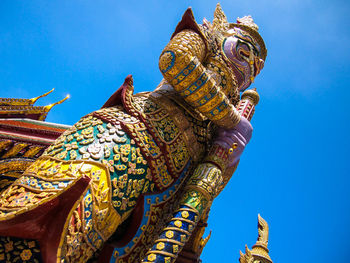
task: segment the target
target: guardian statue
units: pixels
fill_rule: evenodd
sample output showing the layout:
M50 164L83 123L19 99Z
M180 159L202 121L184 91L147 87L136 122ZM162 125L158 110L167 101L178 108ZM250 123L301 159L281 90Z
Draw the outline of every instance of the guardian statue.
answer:
M19 179L2 192L0 199L0 255L9 262L144 262L180 262L179 254L195 233L199 233L213 200L225 186L236 168L242 153L252 135L252 127L249 121L259 98L255 90L247 90L240 101L240 94L250 86L263 67L267 52L257 26L250 16L237 19L237 23L229 23L219 4L212 23L204 19L203 24L196 23L191 8L187 10L168 43L160 55L159 68L164 78L154 91L133 94L133 79L129 75L123 84L100 109L87 115L66 131L27 169ZM198 239L197 246L203 246L203 239Z

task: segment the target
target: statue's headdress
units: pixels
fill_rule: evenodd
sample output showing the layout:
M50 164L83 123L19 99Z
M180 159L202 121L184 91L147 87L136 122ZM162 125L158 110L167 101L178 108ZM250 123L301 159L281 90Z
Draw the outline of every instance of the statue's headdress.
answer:
M235 23L229 23L226 16L223 11L219 3L218 3L215 10L214 15L214 17L212 25L214 29L222 34L224 34L230 29L238 28L248 33L257 43L260 47L260 52L259 57L265 61L267 54L267 52L265 44L263 39L258 32L258 27L254 22L251 16L246 16L242 18L237 18L237 22Z

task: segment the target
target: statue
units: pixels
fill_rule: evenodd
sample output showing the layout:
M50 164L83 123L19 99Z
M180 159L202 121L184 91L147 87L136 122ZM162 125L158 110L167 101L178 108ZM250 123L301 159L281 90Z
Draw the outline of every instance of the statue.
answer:
M101 109L85 116L71 128L64 132L15 182L2 192L0 200L0 254L5 251L3 259L13 262L15 258L37 262L106 262L113 258L110 262L175 262L180 252L202 219L207 216L212 201L225 186L234 172L244 148L251 138L252 128L249 122L259 98L254 90L247 91L239 102L239 92L248 88L263 67L267 52L257 26L249 15L230 25L219 4L212 23L206 20L200 25L195 22L191 9L187 10L168 44L160 55L159 66L164 78L154 91L134 94L132 77L128 76L121 88L114 93ZM205 240L200 240L202 248Z

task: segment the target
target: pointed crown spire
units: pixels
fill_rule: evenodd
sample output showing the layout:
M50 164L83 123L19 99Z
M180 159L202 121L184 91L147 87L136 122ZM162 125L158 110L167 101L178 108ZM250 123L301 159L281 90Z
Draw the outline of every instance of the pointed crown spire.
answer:
M258 32L259 27L254 23L253 18L249 15L250 16L245 16L241 18L237 18L237 23L229 23L226 16L221 7L220 3L218 3L214 13L214 17L212 25L214 30L218 31L223 36L229 29L238 28L248 33L257 43L260 47L260 57L265 61L267 53L266 47L264 41Z

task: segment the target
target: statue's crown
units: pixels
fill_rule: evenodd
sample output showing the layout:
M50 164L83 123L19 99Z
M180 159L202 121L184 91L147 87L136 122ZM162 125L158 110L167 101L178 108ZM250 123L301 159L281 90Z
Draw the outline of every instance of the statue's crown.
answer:
M237 22L235 23L229 23L226 16L223 11L220 4L218 3L217 5L214 13L213 26L216 30L223 32L225 32L230 29L237 28L238 28L246 32L257 42L260 47L261 52L260 52L259 56L265 61L267 54L267 52L265 44L263 39L259 33L258 32L259 27L254 23L253 18L249 15L250 16L245 16L242 18L237 18Z
M241 18L238 17L237 20L237 24L238 24L242 25L247 26L256 31L258 31L259 27L254 23L253 18L249 15L247 16L245 16Z

